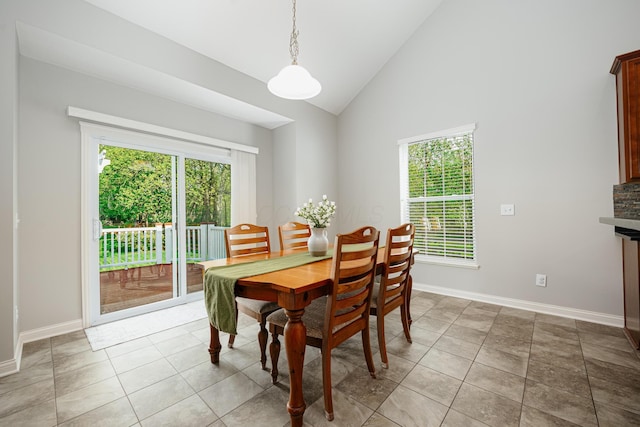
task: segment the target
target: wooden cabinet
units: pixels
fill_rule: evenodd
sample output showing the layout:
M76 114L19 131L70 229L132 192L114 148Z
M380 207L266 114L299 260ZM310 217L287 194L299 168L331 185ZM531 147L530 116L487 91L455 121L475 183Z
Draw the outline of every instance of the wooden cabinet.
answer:
M619 152L619 161L620 183L640 181L640 50L617 56L614 61L610 72L616 76L617 101Z
M624 317L625 321L624 330L636 349L640 348L640 257L639 244L640 234L638 231L623 229L616 227L617 235L622 237L623 253L623 272L624 294Z

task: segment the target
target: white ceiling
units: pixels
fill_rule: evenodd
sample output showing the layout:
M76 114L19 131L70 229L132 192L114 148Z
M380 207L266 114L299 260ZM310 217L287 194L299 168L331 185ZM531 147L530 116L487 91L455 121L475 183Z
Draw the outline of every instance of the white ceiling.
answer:
M298 60L323 86L322 93L308 102L334 114L339 114L436 8L443 0L299 0L297 4L297 26L299 33L300 54ZM84 0L90 3L266 83L272 77L284 66L291 62L289 55L289 39L292 27L292 0Z

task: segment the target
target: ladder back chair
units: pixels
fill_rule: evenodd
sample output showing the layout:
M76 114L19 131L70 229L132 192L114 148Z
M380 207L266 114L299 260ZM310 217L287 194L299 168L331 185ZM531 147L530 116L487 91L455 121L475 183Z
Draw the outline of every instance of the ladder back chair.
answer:
M409 304L411 280L410 269L413 259L413 244L415 232L414 224L407 223L395 228L388 229L385 248L385 267L378 283L377 277L373 291L370 314L376 316L377 322L377 330L380 353L383 367L388 369L388 361L385 337L385 316L400 306L400 315L405 337L410 344L412 341L409 329L410 325Z
M371 377L375 379L375 369L370 344L369 319L370 304L376 267L379 238L379 231L373 227L367 226L348 234L338 234L335 239L331 269L332 289L328 296L315 299L305 310L302 320L306 327L306 344L321 349L322 361L323 388L326 418L330 421L334 418L331 387L331 350L360 331L367 366ZM273 338L270 347L272 363L272 378L274 385L277 381L278 371L277 366L280 350L278 335L283 335L287 319L285 311L281 309L268 316L269 328Z
M229 258L270 252L270 243L268 227L251 224L240 224L224 230L226 251ZM241 312L255 319L260 325L260 329L258 333L258 340L261 352L261 364L263 369L266 369L266 348L268 336L268 332L266 328L266 320L267 316L280 308L277 303L240 297L236 297L236 321L238 317L238 312ZM232 349L235 339L235 335L230 335L229 340L228 347Z
M311 236L310 225L296 222L289 222L278 227L280 247L281 250L291 249L307 247L309 237Z

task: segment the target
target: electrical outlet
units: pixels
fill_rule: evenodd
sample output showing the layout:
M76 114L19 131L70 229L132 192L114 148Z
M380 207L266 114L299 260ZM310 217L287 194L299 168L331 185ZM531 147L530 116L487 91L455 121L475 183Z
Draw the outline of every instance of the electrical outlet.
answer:
M536 274L536 280L535 284L538 286L542 287L546 287L547 283L547 276L544 274Z
M514 205L512 204L504 204L500 205L500 214L503 216L513 216L515 213Z

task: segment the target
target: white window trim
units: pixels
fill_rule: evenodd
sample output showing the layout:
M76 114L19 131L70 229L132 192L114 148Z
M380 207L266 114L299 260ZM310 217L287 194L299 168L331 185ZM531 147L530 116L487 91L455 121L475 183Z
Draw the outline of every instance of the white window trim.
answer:
M257 147L231 142L196 134L151 124L83 109L70 106L67 109L68 116L99 123L142 132L174 138L221 148L236 150L256 154L260 153Z
M436 139L446 137L453 137L468 133L473 133L477 127L476 123L472 123L457 127L400 139L396 142L400 149L399 160L399 170L403 171L408 162L408 145L432 139ZM461 268L476 269L480 268L478 261L477 242L475 242L475 259L470 261L468 260L459 260L426 255L417 254L415 260L417 263ZM409 184L407 175L403 173L400 177L401 213L401 219L408 218L405 211L407 205L404 198L408 191ZM475 188L474 190L474 209L475 207ZM474 152L475 150L475 134L474 136Z
M476 123L473 123L465 125L459 127L448 129L411 137L405 138L398 140L398 145L409 144L426 140L435 139L445 137L452 137L471 132L474 132L476 129Z

